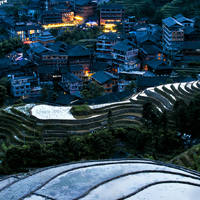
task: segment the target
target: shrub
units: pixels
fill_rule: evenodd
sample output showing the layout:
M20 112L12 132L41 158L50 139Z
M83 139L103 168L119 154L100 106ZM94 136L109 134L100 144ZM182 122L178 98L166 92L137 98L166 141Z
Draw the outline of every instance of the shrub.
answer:
M77 115L86 115L94 113L93 112L93 111L89 106L84 104L85 105L81 105L73 106L72 107L70 111L72 114Z

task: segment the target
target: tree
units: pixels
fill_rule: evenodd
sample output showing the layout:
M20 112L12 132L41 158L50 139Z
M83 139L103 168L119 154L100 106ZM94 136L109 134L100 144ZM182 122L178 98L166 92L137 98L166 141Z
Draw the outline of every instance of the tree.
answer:
M25 22L29 21L29 19L24 13L20 18L21 21Z
M155 16L152 20L153 23L161 25L162 23L162 19L166 18L165 17L164 12L160 10L157 10L155 14Z
M171 79L167 79L166 82L167 84L172 83L173 83L175 82Z
M102 96L104 91L104 87L99 85L95 82L92 82L88 85L90 86L86 86L84 85L82 90L81 93L82 98L86 99L90 99L100 96Z
M164 111L161 115L160 119L160 123L164 132L168 131L167 130L169 120L168 119L166 110L164 110Z
M147 103L143 105L142 116L142 120L147 127L147 132L148 134L149 127L150 125L154 125L153 121L154 123L157 119L158 121L157 116L154 111L153 108L153 107L152 103L148 102Z
M200 29L200 16L199 16L195 18L194 24L194 28Z
M195 79L197 79L197 73L193 72L192 71L191 77Z
M50 29L50 31L49 31L51 34L52 35L55 37L58 36L58 28L52 28L54 29Z
M53 92L52 97L53 101L56 101L58 97L58 94L54 93Z
M6 87L5 87L2 85L0 85L0 106L3 106L7 98L8 98L7 91Z
M121 23L117 23L115 27L113 27L113 30L116 30L117 33L123 33L124 29L123 28L123 24Z
M136 84L132 79L131 83L125 86L125 90L127 91L128 90L132 90L136 88L137 88L137 85Z
M108 119L107 123L108 125L108 129L111 130L112 128L113 121L112 116L112 111L111 108L108 112Z
M41 91L41 96L43 100L47 98L48 96L47 87L43 87Z

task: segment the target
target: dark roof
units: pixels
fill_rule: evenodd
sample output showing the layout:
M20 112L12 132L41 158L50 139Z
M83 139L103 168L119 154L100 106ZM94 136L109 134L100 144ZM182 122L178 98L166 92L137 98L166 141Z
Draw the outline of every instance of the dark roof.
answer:
M0 68L3 69L8 68L9 67L11 62L10 59L0 59Z
M79 45L78 45L73 48L67 51L69 56L87 56L92 54L90 50L86 48Z
M17 26L15 27L15 31L19 31L32 30L36 30L41 29L43 28L39 25L26 25L22 26Z
M121 101L125 98L126 98L130 97L133 93L133 91L131 90L127 91L119 92L113 92L109 94L91 99L85 100L86 99L79 100L81 101L76 102L76 104L80 104L86 102L90 105L95 104L99 104L108 103Z
M150 17L145 17L138 19L141 21L145 21L150 20Z
M174 82L175 83L184 82L193 81L197 79L188 78L190 79L183 77L178 77L162 76L150 77L146 77L138 76L137 79L137 84L139 88L141 86L146 87L150 87L159 86L161 83L166 84L166 83L168 79L172 79Z
M114 78L114 79L118 79L119 78L114 75L108 72L104 71L99 71L97 72L91 76L91 77L97 81L101 84L102 84Z
M149 40L150 41L156 44L157 42L157 37L156 37L152 35L146 35L144 36L139 38L139 40L140 44L141 44Z
M123 6L122 5L112 4L110 5L102 5L101 4L100 9L123 9Z
M65 76L66 81L70 83L75 83L73 82L81 81L82 83L82 80L75 75L71 73L69 73L63 76L64 78Z
M28 64L30 62L27 60L23 59L16 62L21 66L24 66Z
M181 22L179 23L187 22L185 21L190 22L192 23L194 21L183 16L181 17L176 19L176 21Z
M45 100L45 102L50 102L54 104L61 105L68 105L77 98L75 95L68 94L64 94L60 92L50 91L46 91L48 92L48 96ZM56 100L55 102L52 98L52 96L55 92L58 96Z
M108 64L104 62L97 62L93 63L90 67L90 70L96 70L97 71L106 70L108 66Z
M97 52L96 54L97 58L99 58L100 60L100 58L112 60L114 58L109 54Z
M74 3L78 5L92 4L93 3L92 0L74 0Z
M176 21L174 18L170 17L167 18L162 20L163 22L164 23L169 27L176 25L183 26L180 22Z
M13 24L16 20L15 20L12 18L8 17L4 19L4 23L5 22L9 24Z
M67 67L63 66L61 67L60 68L60 73L63 74L67 74L69 71L69 67L65 66Z
M133 42L129 41L131 40L126 39L120 42L123 44L130 45L136 47L137 45Z
M200 49L200 42L184 41L186 42L183 42L183 50L186 49L186 50L189 49L193 50L198 49Z
M83 71L84 69L82 65L76 65L74 66L70 66L70 72L77 71Z
M39 54L46 51L47 49L45 47L41 46L37 47L34 47L29 50L33 51L34 53L38 53Z
M109 33L104 33L101 35L100 36L104 35L105 36L109 38L109 40L113 41L120 35L118 33L108 32Z
M45 67L41 66L39 66L37 70L37 73L40 74L44 74L48 73L49 74L53 74L54 72L54 67L52 66Z
M200 57L198 56L183 56L182 59L184 61L189 61L187 62L194 61L200 62Z
M125 52L133 48L133 46L124 44L125 43L119 42L121 43L116 43L113 47L112 45L112 49L123 51L125 51Z
M143 45L141 49L143 51L147 54L156 54L160 52L163 52L163 50L154 45Z
M173 17L173 18L178 19L176 18L184 17L182 14L178 14Z
M186 34L190 34L195 31L196 31L200 32L199 30L190 26L189 26L185 28L184 29L184 33Z
M155 70L169 69L173 69L173 67L168 65L168 64L161 60L156 59L158 58L154 58L149 60L148 60L144 62L144 64L148 64L147 65Z

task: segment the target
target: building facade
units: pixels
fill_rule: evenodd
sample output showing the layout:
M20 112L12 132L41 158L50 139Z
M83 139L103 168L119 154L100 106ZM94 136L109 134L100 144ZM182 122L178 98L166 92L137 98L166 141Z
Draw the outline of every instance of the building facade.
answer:
M184 27L181 23L177 21L173 18L172 17L168 17L168 18L162 20L163 34L163 49L167 50L168 51L177 51L182 49L182 47L184 39L184 34L183 27Z
M114 23L118 22L122 22L122 20L124 17L124 7L121 5L101 5L100 10L100 25L103 26L108 22L111 23L109 22L114 22Z

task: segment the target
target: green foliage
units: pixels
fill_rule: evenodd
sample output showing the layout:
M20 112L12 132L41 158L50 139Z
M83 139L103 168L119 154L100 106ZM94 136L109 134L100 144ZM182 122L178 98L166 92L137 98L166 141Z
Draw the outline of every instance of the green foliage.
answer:
M85 115L92 114L93 111L92 110L88 105L85 104L83 105L72 106L72 108L70 110L71 113L75 115Z
M54 93L53 92L52 97L53 101L56 101L58 97L58 94Z
M8 97L7 92L7 90L4 86L0 85L0 106L3 106L5 102Z
M28 47L26 46L28 45L24 45L21 41L22 40L18 37L12 38L10 36L10 38L1 42L0 43L0 50L1 48L0 54L0 58L4 57L7 54L19 48L24 48L24 46Z
M68 29L62 34L56 38L56 41L61 41L67 44L74 44L78 41L82 39L95 39L102 33L103 29L102 27L95 27L91 29L89 29L85 31L81 30L82 31L77 31L79 30L75 27L73 31L71 31Z
M44 101L48 96L47 87L43 87L41 91L41 97Z
M20 15L20 20L24 22L28 22L29 20L29 19L24 13L21 17Z
M55 37L59 36L58 35L58 30L60 29L56 28L52 28L54 29L50 29L50 31L49 31L51 34L52 35Z
M0 36L3 35L8 36L8 31L6 30L2 27L0 27Z
M83 90L82 88L81 94L82 98L87 99L91 99L99 96L103 96L104 88L104 87L99 85L95 82L92 82L88 85L90 86L83 85Z
M14 104L20 104L24 102L20 99L16 100L15 99Z
M166 82L166 84L173 83L175 82L171 79L167 79Z
M197 16L195 19L194 24L194 28L196 28L200 30L200 16Z
M163 11L159 10L157 10L153 19L152 18L152 23L153 23L157 24L162 25L162 19L166 18L165 17L165 15Z
M137 88L137 87L136 83L132 80L130 84L125 86L125 90L132 90L136 88Z

